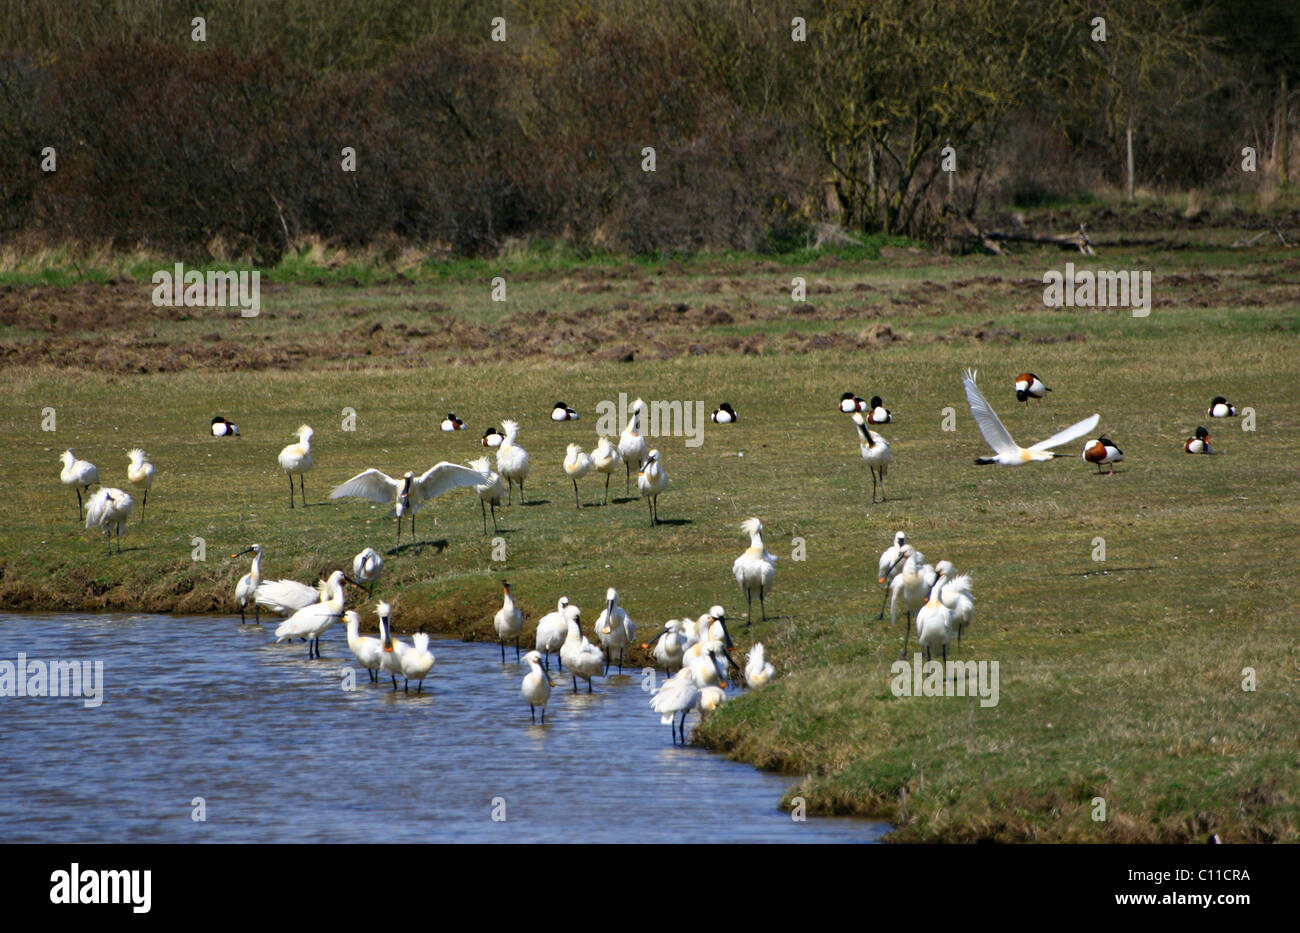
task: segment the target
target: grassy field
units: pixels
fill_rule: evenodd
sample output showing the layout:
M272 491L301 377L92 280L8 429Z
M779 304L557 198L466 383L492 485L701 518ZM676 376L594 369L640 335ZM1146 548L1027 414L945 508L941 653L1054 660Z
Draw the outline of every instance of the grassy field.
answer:
M803 777L794 790L811 812L868 814L893 821L896 840L1192 841L1216 831L1228 842L1300 838L1299 694L1300 550L1294 438L1300 419L1300 259L1291 250L1111 250L1087 263L1063 253L953 258L887 245L881 257L836 255L796 264L754 257L547 267L506 260L475 273L354 279L301 275L263 285L261 317L214 309L154 309L146 278L12 281L0 290L0 434L6 477L26 498L0 528L0 608L230 612L233 586L248 564L226 556L260 541L268 576L312 580L371 544L386 556L377 596L394 602L396 625L489 639L501 578L510 580L531 624L564 593L583 608L588 629L612 584L645 637L667 620L724 604L742 647L763 640L779 673L775 684L727 704L695 737L740 759ZM894 698L889 670L903 629L877 620L876 558L899 528L933 561L948 558L976 582L969 658L1000 663L999 705L960 698ZM419 514L417 544L395 545L389 510L356 500L324 501L329 488L370 465L391 473L480 456L484 428L515 418L532 461L526 501L500 513L506 561L496 561L472 491L449 495ZM567 442L595 446L598 402L634 398L733 403L741 422L707 426L700 447L674 436L657 439L671 484L658 505L665 524L651 530L646 507L616 479L606 508L596 478L585 481L580 511L560 467ZM1127 457L1114 476L1097 476L1069 444L1061 461L1011 470L972 464L987 449L969 415L959 375L969 365L1015 438L1028 444L1094 412ZM120 557L75 522L75 495L58 483L58 454L67 446L98 465L104 484L126 487L126 450L142 445L159 471L143 525L133 519ZM1120 310L1043 308L1041 274L1072 259L1081 267L1153 269L1156 301L1147 319ZM886 503L875 505L852 425L836 408L842 391L882 395L897 419L883 431L893 450ZM737 525L751 514L764 521L766 546L781 558L767 620L748 627L730 564L748 544ZM275 455L303 421L316 428L308 508L290 511ZM1208 423L1217 456L1189 457L1181 448L1216 393L1256 412L1253 432L1238 419ZM1042 405L1015 403L1011 381L1031 369L1054 389ZM240 439L211 439L206 424L217 413L240 424ZM546 417L557 399L579 409L583 420L555 425ZM509 300L491 302L487 277L505 275ZM807 277L808 303L790 303L790 278ZM470 427L452 436L436 428L450 410ZM57 430L42 431L43 409L54 408ZM343 430L343 408L356 409L355 431ZM1243 691L1243 668L1253 668L1258 687ZM1095 797L1106 800L1106 820L1092 819Z

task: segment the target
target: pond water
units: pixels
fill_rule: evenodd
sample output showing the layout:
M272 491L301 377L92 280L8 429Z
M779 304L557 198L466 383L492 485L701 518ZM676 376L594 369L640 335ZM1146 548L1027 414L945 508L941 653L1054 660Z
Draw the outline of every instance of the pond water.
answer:
M0 613L0 671L23 655L31 662L78 661L102 662L102 697L1 696L4 778L0 782L0 842L873 842L889 830L887 825L864 820L813 818L797 823L776 806L789 781L694 747L672 747L669 728L651 711L639 675L597 680L594 694L572 694L569 678L557 674L545 726L532 724L519 686L527 666L516 665L512 648L503 666L496 644L432 641L436 662L422 697L372 683L348 650L342 625L322 637L323 660L307 661L307 643L274 644L273 624L241 625L227 617ZM344 689L347 670L355 676L355 689Z

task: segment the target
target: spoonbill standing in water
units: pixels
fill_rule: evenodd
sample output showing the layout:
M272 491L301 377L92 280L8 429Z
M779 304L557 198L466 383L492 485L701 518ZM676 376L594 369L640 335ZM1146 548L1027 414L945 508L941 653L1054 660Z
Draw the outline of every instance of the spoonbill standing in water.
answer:
M1016 466L1024 463L1050 460L1058 456L1049 450L1090 433L1100 420L1100 415L1096 414L1061 431L1046 440L1027 448L1020 447L1013 439L976 385L976 372L968 369L963 376L963 383L971 412L985 439L996 453L996 457L978 457L975 462L980 465L993 464Z
M255 599L256 590L261 583L261 565L263 554L260 544L255 543L241 552L231 555L232 558L237 558L252 551L255 555L249 573L240 578L235 588L235 599L241 615L241 623L246 622L245 609L251 604L255 610L255 621L260 624L260 606Z
M541 707L541 723L545 724L545 708L554 685L541 665L541 655L535 650L524 655L524 660L530 667L529 673L525 675L521 685L522 694L529 704L532 721L536 723L536 707Z
M343 571L337 570L332 572L326 583L329 593L327 598L299 610L285 620L276 628L275 635L278 644L294 637L305 637L309 639L309 659L320 658L319 637L342 618L345 600L342 583L346 578Z
M382 671L390 673L394 692L396 689L396 674L404 674L401 658L412 646L392 637L391 628L391 605L381 601L375 609L380 621L381 645L380 667Z
M315 467L311 452L311 439L314 434L313 429L304 424L299 427L295 433L299 442L284 447L278 456L279 464L285 471L289 479L291 494L291 510L294 506L294 489L292 481L293 475L299 475L303 504L305 508L305 493L304 474Z
M430 637L427 633L420 632L412 635L412 645L400 655L400 662L404 680L404 693L408 692L410 679L417 679L417 695L422 694L422 683L432 668L435 662L435 656L428 648Z
M72 450L68 449L59 456L63 466L60 476L61 482L65 485L74 487L78 500L78 522L80 523L83 517L82 491L89 493L89 486L99 484L99 474L96 466L90 462L76 458Z
M700 696L700 688L690 668L684 667L659 686L649 704L653 711L661 714L661 723L670 725L673 729L672 742L676 744L680 732L681 744L685 745L684 724L686 715L696 706ZM678 713L681 714L680 725L674 722Z
M502 422L504 438L497 451L497 471L507 483L508 505L512 505L512 489L514 484L519 484L521 496L521 506L525 504L524 497L523 484L529 472L529 458L526 450L517 444L519 425L510 419Z
M884 486L884 478L891 459L890 448L887 441L879 434L866 426L862 414L855 412L851 416L860 435L860 452L863 460L870 468L873 481L873 505L876 499L877 471L879 475L879 482L882 502L886 501Z
M752 620L752 596L757 592L764 622L766 618L764 597L771 591L774 580L777 557L766 551L761 536L763 528L759 519L750 517L741 524L741 530L750 536L750 547L733 562L733 574L747 598L747 627Z
M510 583L503 581L504 594L502 607L494 616L493 624L501 649L501 661L505 663L505 642L510 639L514 639L516 652L516 661L519 662L519 639L523 624L523 613L514 605Z
M96 526L100 527L109 538L109 553L112 554L112 534L116 531L118 552L121 553L120 540L124 524L132 512L134 503L132 497L120 489L109 487L101 487L88 501L86 507L86 529Z
M127 474L128 479L135 487L144 489L141 505L141 525L143 522L148 492L151 487L155 474L155 467L148 462L146 452L141 449L133 449L128 453L129 463Z
M573 692L577 693L576 677L583 677L588 683L588 694L592 693L592 677L602 675L605 664L604 655L600 648L593 645L581 633L577 614L572 611L577 607L569 606L567 611L571 613L568 618L568 631L566 639L560 650L561 662L568 668L573 684Z
M604 674L606 674L614 649L618 650L618 666L620 675L626 647L635 641L636 626L624 609L618 605L618 593L613 587L607 589L606 598L606 607L597 618L594 628L605 654Z
M568 629L568 620L570 616L580 621L580 613L578 607L570 605L568 597L563 595L558 602L556 610L543 616L538 623L535 635L535 649L544 654L544 666L549 671L549 653L559 652L567 637Z
M411 538L415 538L414 523L415 515L426 502L456 488L474 486L484 481L483 474L473 469L443 461L437 464L418 477L411 471L407 471L402 480L395 479L377 469L371 468L348 480L331 491L329 498L355 497L386 504L394 502L397 521L397 540L400 544L401 517L408 512L411 517Z
M349 648L362 666L367 669L371 683L377 683L382 651L382 645L380 639L368 636L361 636L359 632L360 618L355 610L347 610L343 616L347 625L347 638Z

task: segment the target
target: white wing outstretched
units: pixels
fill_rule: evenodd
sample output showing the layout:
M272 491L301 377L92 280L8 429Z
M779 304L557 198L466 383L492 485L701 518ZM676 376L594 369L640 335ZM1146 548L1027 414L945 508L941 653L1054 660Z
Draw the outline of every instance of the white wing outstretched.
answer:
M1029 449L1035 451L1045 451L1091 433L1099 422L1100 414L1094 414L1089 418L1059 432L1046 440L1033 445Z
M403 481L394 479L381 471L371 468L348 480L331 491L329 498L354 497L362 498L381 503L393 502L403 487Z
M256 603L270 609L278 614L289 615L322 600L326 596L319 589L291 580L264 581L255 589L254 596Z
M1016 455L1020 450L976 385L976 372L968 369L963 376L963 383L971 412L986 441L998 455Z
M412 498L423 501L432 499L456 488L474 486L485 482L485 474L466 467L444 461L435 465L414 481Z

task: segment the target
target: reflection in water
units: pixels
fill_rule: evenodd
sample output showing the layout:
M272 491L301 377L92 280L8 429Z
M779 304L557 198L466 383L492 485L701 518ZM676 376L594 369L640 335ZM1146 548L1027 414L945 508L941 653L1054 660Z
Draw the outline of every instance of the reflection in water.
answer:
M274 644L270 626L240 625L223 617L0 615L0 658L103 660L104 697L97 709L71 697L0 698L5 715L0 742L8 776L0 785L0 842L291 841L352 842L673 842L859 842L876 840L888 827L861 820L813 818L798 824L776 807L788 781L696 748L672 747L668 728L650 711L640 675L597 680L594 694L572 694L568 677L557 674L545 725L532 725L519 687L527 665L501 664L495 644L436 641L430 645L437 659L422 696L392 691L389 680L373 686L348 652L341 627L322 637L323 660L308 662L306 643ZM190 818L201 796L207 820ZM357 689L343 689L350 670Z

